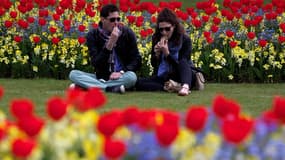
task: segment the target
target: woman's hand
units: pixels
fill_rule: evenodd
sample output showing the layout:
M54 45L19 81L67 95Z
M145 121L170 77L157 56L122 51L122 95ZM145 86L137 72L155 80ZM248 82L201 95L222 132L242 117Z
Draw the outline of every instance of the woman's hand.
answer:
M168 40L164 37L162 37L160 41L159 43L158 41L158 44L162 53L166 56L170 55L169 54L168 44Z

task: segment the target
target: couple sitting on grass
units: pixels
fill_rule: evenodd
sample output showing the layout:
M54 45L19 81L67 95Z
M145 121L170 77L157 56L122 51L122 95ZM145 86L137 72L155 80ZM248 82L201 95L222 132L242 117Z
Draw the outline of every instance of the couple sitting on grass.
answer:
M162 9L158 14L156 27L152 38L151 63L154 69L153 76L145 78L139 78L135 75L141 65L141 56L138 50L136 37L133 31L120 23L119 8L111 3L102 7L100 14L100 18L99 27L90 31L87 35L87 43L89 54L91 57L91 62L95 69L95 73L88 73L77 70L72 70L69 75L70 79L73 83L70 87L79 87L85 89L92 87L98 87L107 92L124 93L126 89L134 89L138 91L163 91L176 92L181 96L185 96L189 94L193 88L200 90L204 88L203 83L204 79L201 72L193 70L193 65L190 59L191 49L191 40L185 33L184 29L176 15L173 11L167 8Z

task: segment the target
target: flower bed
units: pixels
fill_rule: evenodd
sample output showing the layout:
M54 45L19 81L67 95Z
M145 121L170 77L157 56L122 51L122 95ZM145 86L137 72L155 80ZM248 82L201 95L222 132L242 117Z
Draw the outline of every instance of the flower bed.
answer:
M120 0L119 5L122 12L122 23L131 27L136 32L139 50L143 57L143 67L139 75L146 76L152 73L149 54L151 45L151 38L156 20L157 12L163 7L168 7L174 10L180 18L193 42L192 58L196 65L203 69L208 79L218 82L230 81L235 82L247 81L254 82L275 82L284 81L285 74L284 70L285 56L285 25L284 0L272 0L272 3L264 4L262 0L251 1L247 0L234 1L230 0L224 0L222 7L212 1L197 2L196 7L186 7L185 11L181 9L182 3L177 1L167 2L161 2L157 5L151 2ZM96 1L74 0L18 1L2 0L0 6L0 77L43 77L66 78L70 70L74 68L91 71L85 40L85 34L91 29L98 26L99 18L98 9L107 2L116 3L116 0L104 0Z
M136 106L128 106L124 109L119 110L115 109L102 113L96 111L99 107L103 107L107 99L99 89L93 88L87 91L75 89L67 90L65 96L61 97L54 96L49 98L46 104L46 117L40 117L34 111L33 102L28 99L16 99L11 102L9 108L12 116L9 120L2 111L0 114L0 159L11 159L48 160L60 159L67 160L116 159L131 159L152 160L156 159L167 160L199 159L204 160L263 159L285 159L284 123L285 111L285 97L276 96L273 100L272 107L256 118L247 116L241 111L240 106L237 102L222 95L217 95L213 100L211 107L201 106L190 106L182 113L161 109L141 109ZM0 86L0 99L3 95L3 90Z

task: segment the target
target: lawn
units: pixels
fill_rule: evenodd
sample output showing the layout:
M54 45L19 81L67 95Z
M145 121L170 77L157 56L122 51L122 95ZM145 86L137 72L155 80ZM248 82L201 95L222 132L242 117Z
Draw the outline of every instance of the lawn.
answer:
M219 93L223 94L227 97L238 101L245 113L253 116L257 116L262 112L271 107L273 97L276 95L280 95L285 96L285 83L279 84L230 84L208 83L204 91L194 91L188 96L184 97L180 97L173 93L159 92L128 92L123 95L109 93L105 95L108 97L107 104L100 110L105 111L114 108L120 108L135 105L144 108L154 108L152 107L166 108L177 111L185 111L186 108L192 105L200 105L211 106L212 99ZM9 103L12 99L19 98L27 98L32 100L35 104L36 112L42 115L45 113L44 108L46 101L51 97L56 95L63 96L70 82L69 80L41 79L0 79L0 85L6 90L0 102L1 111L2 110L8 113Z

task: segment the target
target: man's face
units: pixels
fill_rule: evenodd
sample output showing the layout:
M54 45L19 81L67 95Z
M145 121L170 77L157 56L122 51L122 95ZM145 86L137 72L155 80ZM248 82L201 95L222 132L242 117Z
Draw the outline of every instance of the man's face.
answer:
M101 17L101 21L103 25L103 29L107 31L112 32L113 29L116 25L117 27L120 22L120 19L119 12L112 12L108 14L110 15L109 16L104 18L105 17Z

